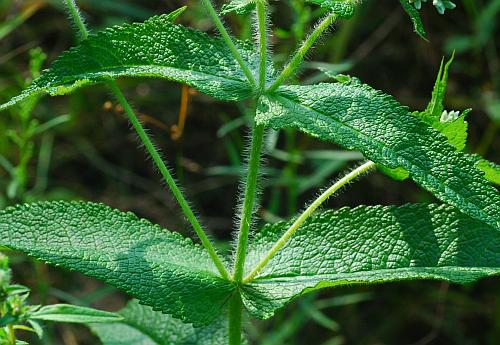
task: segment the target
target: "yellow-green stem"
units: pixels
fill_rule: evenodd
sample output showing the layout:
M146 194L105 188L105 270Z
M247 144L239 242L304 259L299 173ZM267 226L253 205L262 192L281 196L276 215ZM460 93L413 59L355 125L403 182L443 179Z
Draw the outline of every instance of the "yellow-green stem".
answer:
M369 161L355 169L334 184L324 192L301 214L284 234L276 243L261 261L259 262L248 276L244 278L243 283L247 283L253 280L257 275L272 258L290 239L305 221L313 214L315 210L333 194L346 185L362 175L368 172L375 167L375 162Z
M302 44L288 64L285 67L279 76L276 80L267 91L273 92L280 86L293 74L303 61L305 56L319 38L330 25L332 25L337 18L337 14L330 14L319 23L313 31L308 37Z
M14 328L12 324L9 324L7 327L8 339L9 343L7 344L11 345L15 345L16 343L15 331Z

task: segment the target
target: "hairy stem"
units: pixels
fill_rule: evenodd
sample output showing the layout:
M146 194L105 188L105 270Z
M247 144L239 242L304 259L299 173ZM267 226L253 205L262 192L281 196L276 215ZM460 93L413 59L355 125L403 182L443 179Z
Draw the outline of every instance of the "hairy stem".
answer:
M206 8L216 27L226 44L230 50L233 56L240 66L242 70L252 87L256 86L255 80L250 70L244 61L240 53L237 48L223 24L220 18L211 1L212 0L200 0Z
M311 204L295 221L260 262L255 267L252 271L243 281L245 283L252 281L256 276L279 250L285 245L300 227L313 213L319 206L327 200L330 196L349 183L373 169L375 167L375 163L370 160L352 171L334 184L324 192L315 200Z
M7 326L8 340L8 345L16 345L16 341L15 332L14 328L12 324L10 324Z
M238 234L238 244L237 248L233 280L237 282L241 282L244 272L244 266L248 243L248 239L257 191L257 181L261 155L264 132L264 126L259 126L255 125L252 132L252 139L250 157L248 165L248 169L241 217L240 228Z
M319 23L313 31L302 44L295 54L289 62L285 67L275 82L271 86L268 90L269 92L273 92L289 78L293 74L303 61L306 54L311 49L314 44L323 33L337 18L337 14L330 14Z
M229 302L229 345L240 345L242 336L242 316L243 306L240 294L238 291L235 291Z
M200 239L204 247L208 252L219 272L224 279L229 279L229 275L224 265L193 212L176 183L165 164L132 108L117 85L115 81L110 81L108 85L123 108L140 139L159 170L180 206L184 214L192 226L197 235ZM73 20L79 29L82 37L88 37L88 33L80 14L76 3L72 0L66 0L66 4Z
M80 35L80 40L84 40L88 38L88 31L85 25L84 21L78 8L75 2L75 0L64 0L65 2L66 7L70 15L73 22L76 26Z
M256 6L257 10L258 27L259 37L260 60L259 73L259 91L262 92L265 90L266 82L267 55L267 43L266 20L266 5L264 0L258 1Z
M200 239L203 245L208 252L213 261L220 273L225 279L229 279L229 276L222 262L200 224L169 171L157 150L141 124L135 113L114 81L110 81L109 86L110 88L123 108L140 139L159 170L180 206L184 214L192 226L197 235Z

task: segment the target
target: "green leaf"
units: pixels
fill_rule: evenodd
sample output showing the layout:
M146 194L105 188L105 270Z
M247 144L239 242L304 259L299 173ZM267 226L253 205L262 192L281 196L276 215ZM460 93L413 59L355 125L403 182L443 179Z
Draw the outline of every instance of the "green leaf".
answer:
M410 175L408 171L400 167L392 169L384 166L380 164L377 164L377 168L385 174L394 179L398 181L402 181L407 179L411 176Z
M420 15L419 11L421 7L421 2L427 2L427 0L400 0L401 5L405 11L409 16L413 24L415 32L421 37L427 41L427 35L424 28ZM444 14L446 9L453 9L457 6L451 1L447 0L433 0L432 2L436 9L440 14Z
M203 93L222 100L240 100L252 96L251 87L236 61L222 39L212 38L204 33L178 25L173 25L171 15L155 16L143 23L128 24L113 27L92 35L79 45L65 52L20 95L0 106L2 110L32 96L44 93L52 95L62 95L67 94L81 87L122 77L148 77L163 78L187 84ZM239 42L237 45L244 59L252 69L258 70L258 54L254 52L252 44Z
M36 321L32 320L28 320L28 322L36 335L37 335L39 339L41 339L43 338L43 334L44 332L42 326Z
M323 8L325 8L343 18L351 18L354 14L355 10L355 6L353 0L306 0L306 2L315 4L319 5Z
M419 12L412 4L410 4L408 0L400 0L401 5L412 21L414 28L415 32L421 37L424 39L427 39L427 35L424 28Z
M191 324L186 324L181 321L159 312L156 312L149 307L140 305L137 301L131 300L126 307L119 312L124 318L123 322L110 324L95 324L89 325L92 330L101 340L104 345L212 345L227 344L228 334L227 321L223 318L219 318L212 324L203 328L194 328Z
M354 15L355 7L353 0L306 0L306 2L318 5L343 18L350 18ZM232 0L227 4L223 5L221 12L222 15L225 15L234 12L240 15L244 15L250 13L255 7L257 0Z
M0 212L0 244L15 250L21 251L40 260L99 279L136 297L142 303L186 321L199 325L208 324L217 318L234 288L232 284L220 278L217 270L206 251L180 235L161 228L131 214L112 209L104 205L85 202L42 202L7 208Z
M407 108L402 106L393 98L364 84L354 83L337 83L309 86L283 86L275 93L260 97L256 122L276 129L285 128L295 128L322 140L334 142L346 148L361 151L368 159L392 169L403 168L409 172L413 180L445 202L455 206L463 212L497 229L500 229L500 195L483 177L482 173L475 167L476 160L457 151L448 144L445 137L418 119L410 115Z
M464 150L466 144L468 133L468 124L464 119L470 111L470 108L460 114L458 111L446 111L444 108L444 102L447 86L449 70L454 58L454 53L449 61L444 65L444 60L442 61L432 94L432 98L427 107L423 112L416 112L413 114L446 136L449 143L455 147L459 151Z
M121 321L124 318L114 313L108 312L80 306L64 304L56 304L42 307L30 315L30 319L49 321L75 323L105 323Z
M243 303L253 316L263 319L271 317L275 311L299 295L327 287L421 279L437 279L462 284L471 283L482 277L500 274L500 232L459 212L450 205L430 205L418 204L399 207L361 206L353 209L343 208L337 211L329 211L311 217L282 249L271 260L253 281L242 288ZM246 266L247 272L258 263L292 223L279 223L266 226L250 243Z
M234 12L239 15L244 15L249 13L255 8L257 0L231 0L228 4L224 4L221 9L221 15L226 15L230 13Z
M485 159L481 159L476 163L476 167L486 174L484 175L486 179L495 184L500 185L500 165L497 164L486 160Z

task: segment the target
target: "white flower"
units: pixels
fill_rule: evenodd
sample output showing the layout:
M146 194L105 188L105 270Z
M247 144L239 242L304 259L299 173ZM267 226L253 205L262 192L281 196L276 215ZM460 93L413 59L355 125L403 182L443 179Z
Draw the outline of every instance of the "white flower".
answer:
M444 110L440 118L440 122L443 123L448 123L457 120L460 115L460 112L458 111L452 111L454 110L447 112L449 111Z

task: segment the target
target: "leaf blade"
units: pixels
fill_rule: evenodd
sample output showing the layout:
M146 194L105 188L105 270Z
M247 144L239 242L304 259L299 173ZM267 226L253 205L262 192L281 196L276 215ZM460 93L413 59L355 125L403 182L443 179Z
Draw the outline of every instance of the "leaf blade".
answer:
M328 10L342 18L346 18L347 19L351 18L354 14L355 10L355 6L354 1L350 0L307 0L306 2L318 5Z
M211 37L204 33L180 25L176 25L171 22L179 13L175 10L174 15L162 15L153 17L144 22L112 27L91 35L79 45L66 51L53 63L50 69L46 70L22 93L4 104L0 105L0 111L31 97L45 93L55 96L69 93L81 87L122 77L148 77L163 78L187 84L203 93L218 99L231 101L240 100L250 97L253 91L237 62L233 59L229 50L221 39ZM258 57L251 44L239 42L237 45L244 59L252 69L258 70Z
M193 344L202 345L215 345L227 343L228 335L227 322L224 318L220 318L210 325L203 328L194 328L191 324L186 324L169 316L153 310L149 307L141 305L135 300L131 300L119 313L124 318L123 322L110 324L89 324L91 330L100 338L104 345L189 345Z
M73 305L63 304L56 304L41 307L41 308L30 315L30 319L59 322L80 323L108 323L121 321L123 318L117 314L91 308Z
M132 214L118 211L103 205L85 202L41 202L8 208L0 212L0 243L4 246L21 251L40 260L99 279L126 292L139 299L143 303L188 322L198 325L208 324L217 318L234 288L230 283L221 279L207 252L179 234L170 232L139 218Z
M500 195L484 178L482 173L475 167L476 161L468 156L456 151L447 141L446 137L409 114L408 109L402 106L393 98L364 84L356 82L324 84L310 86L283 86L275 93L261 97L258 107L256 122L275 129L286 128L295 128L321 140L334 142L346 148L361 151L368 159L392 169L402 168L411 173L412 179L443 201L455 206L473 218L483 221L496 229L500 229Z
M256 6L256 4L257 0L232 0L228 3L223 5L221 9L221 15L225 15L229 14L233 12L239 15L244 15L250 13Z
M484 159L480 158L476 164L477 168L483 172L486 179L495 184L500 186L500 165L497 164Z
M410 18L413 24L415 32L422 38L426 40L427 40L427 35L418 10L407 0L400 0L401 5Z
M275 311L302 294L326 287L419 279L438 279L465 284L487 276L500 274L500 233L492 228L465 215L448 205L431 205L418 204L399 207L361 206L353 209L343 208L337 211L328 211L311 217L280 252L275 256L253 282L243 287L243 302L253 316L265 319L271 317ZM272 245L288 227L287 222L266 226L251 242L246 266L249 270L264 256Z
M466 145L468 134L468 124L465 118L472 109L467 109L461 113L457 111L445 111L444 105L444 101L448 84L449 70L454 58L454 53L445 65L443 60L442 60L433 90L431 99L425 110L421 112L414 112L413 114L446 136L449 143L455 147L459 151L463 151Z

